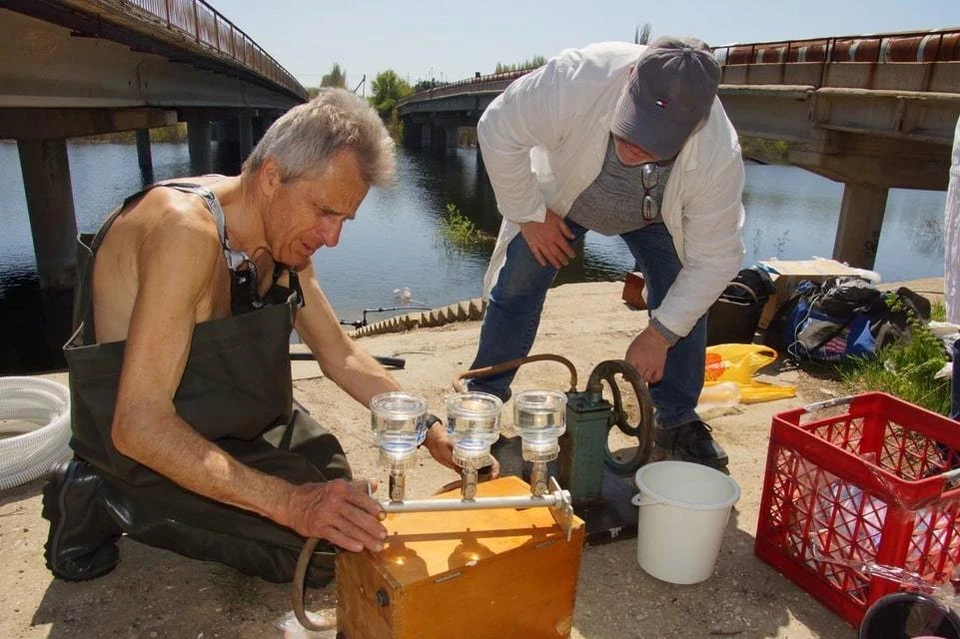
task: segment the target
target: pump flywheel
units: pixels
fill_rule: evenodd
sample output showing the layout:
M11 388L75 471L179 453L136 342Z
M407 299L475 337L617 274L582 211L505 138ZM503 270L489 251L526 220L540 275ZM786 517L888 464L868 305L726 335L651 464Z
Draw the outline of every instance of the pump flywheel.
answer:
M622 360L609 360L599 363L591 373L587 386L587 392L603 393L604 381L612 398L613 405L606 435L605 465L617 474L626 475L634 472L648 460L652 450L654 429L653 402L648 387L633 367ZM629 459L623 460L614 455L609 446L609 430L615 426L626 436L637 438L637 446L634 453ZM618 375L633 393L636 403L637 416L633 421L624 403L620 381Z

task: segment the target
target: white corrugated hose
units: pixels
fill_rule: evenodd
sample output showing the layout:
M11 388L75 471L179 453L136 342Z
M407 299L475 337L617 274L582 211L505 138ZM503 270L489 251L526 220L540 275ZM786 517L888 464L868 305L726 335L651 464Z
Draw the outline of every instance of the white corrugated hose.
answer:
M68 444L71 436L70 419L70 397L67 387L51 380L35 377L0 377L0 492L28 482L47 474L55 463L69 459L72 454Z

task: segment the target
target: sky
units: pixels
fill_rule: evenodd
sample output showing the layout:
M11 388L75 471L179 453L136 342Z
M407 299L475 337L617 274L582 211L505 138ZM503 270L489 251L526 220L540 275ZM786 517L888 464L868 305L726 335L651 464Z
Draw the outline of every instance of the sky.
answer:
M497 63L514 64L541 54L548 58L565 48L612 40L633 42L636 26L651 23L653 38L662 35L697 36L713 46L737 42L746 43L831 36L960 27L960 3L956 0L765 0L659 0L644 2L621 0L555 0L548 2L529 0L339 0L205 0L259 44L305 86L316 86L336 61L346 70L348 83L353 89L366 74L367 85L378 72L391 68L412 84L421 79L453 81L474 76L474 72L493 73Z

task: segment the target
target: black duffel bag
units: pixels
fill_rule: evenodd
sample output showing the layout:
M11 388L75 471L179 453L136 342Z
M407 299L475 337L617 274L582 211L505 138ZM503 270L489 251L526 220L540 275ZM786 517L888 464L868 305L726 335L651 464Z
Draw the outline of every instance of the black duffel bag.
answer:
M768 273L755 268L747 268L741 270L738 274L727 286L707 312L707 346L726 343L752 343L756 332L763 309L775 287Z

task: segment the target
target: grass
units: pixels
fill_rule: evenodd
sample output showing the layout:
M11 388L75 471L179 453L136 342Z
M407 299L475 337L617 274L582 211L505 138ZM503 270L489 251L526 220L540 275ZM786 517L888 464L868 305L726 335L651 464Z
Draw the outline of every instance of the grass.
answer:
M750 136L740 136L740 142L743 157L748 158L756 159L766 163L775 164L787 164L787 159L789 148L789 142L782 140L778 140L768 139Z
M187 124L183 122L166 127L159 127L150 129L150 142L155 143L181 143L187 141ZM76 138L76 141L84 143L109 143L134 144L136 140L134 131L126 131Z
M934 376L948 360L943 345L927 326L910 311L895 301L890 304L896 310L905 310L908 314L909 329L901 340L880 350L872 358L856 358L840 367L840 377L848 392L857 393L872 391L884 392L942 415L949 414L951 401L951 382L949 378L934 380ZM945 311L943 302L933 304L932 316L943 318Z
M933 302L931 306L931 321L946 321L946 310L945 301L941 299Z
M467 248L490 242L492 238L477 228L473 222L461 213L455 204L447 203L447 214L439 219L439 230L442 236L455 246L461 248Z

